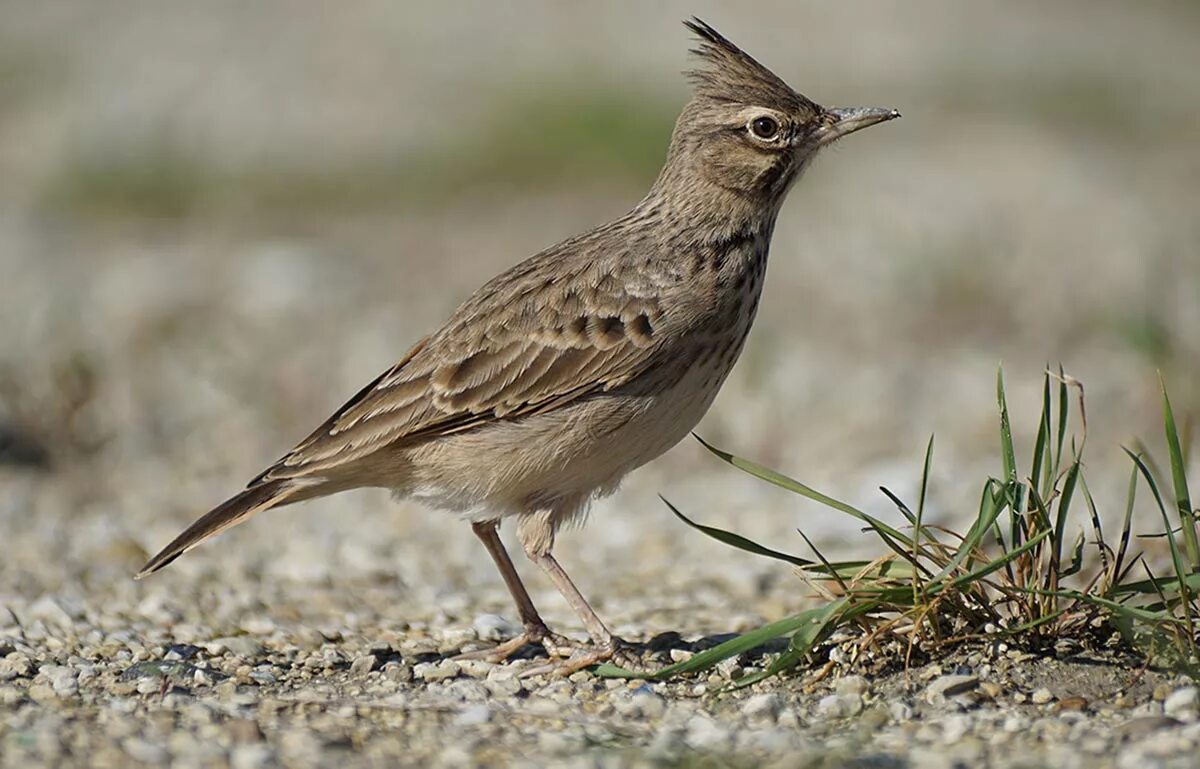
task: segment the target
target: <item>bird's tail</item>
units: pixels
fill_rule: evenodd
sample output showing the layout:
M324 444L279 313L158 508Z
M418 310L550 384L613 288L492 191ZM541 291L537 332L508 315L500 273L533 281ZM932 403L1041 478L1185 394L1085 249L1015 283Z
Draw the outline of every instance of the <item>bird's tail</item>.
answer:
M291 498L305 486L291 479L276 479L255 484L217 506L197 520L146 563L134 578L141 579L165 567L177 558L202 542L243 521L258 512L290 502L299 501Z

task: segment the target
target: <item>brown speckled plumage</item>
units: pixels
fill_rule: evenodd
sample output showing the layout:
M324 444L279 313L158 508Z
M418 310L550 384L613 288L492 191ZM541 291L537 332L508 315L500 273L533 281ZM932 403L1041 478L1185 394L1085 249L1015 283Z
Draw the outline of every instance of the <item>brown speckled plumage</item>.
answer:
M683 438L703 416L739 355L757 309L775 220L787 191L821 147L856 129L898 116L889 109L825 109L801 95L710 27L695 19L686 25L699 37L700 68L688 73L696 91L676 124L664 168L646 197L624 216L538 253L481 286L451 317L281 459L252 480L246 490L206 514L151 560L138 576L158 570L198 543L262 510L361 486L384 487L466 515L499 567L516 601L526 633L492 652L499 659L531 640L568 659L558 667L565 672L613 655L619 647L551 555L556 531L586 510L590 500L613 491L625 474L662 453ZM514 517L525 552L544 569L584 621L597 646L575 651L543 625L495 533L500 519Z

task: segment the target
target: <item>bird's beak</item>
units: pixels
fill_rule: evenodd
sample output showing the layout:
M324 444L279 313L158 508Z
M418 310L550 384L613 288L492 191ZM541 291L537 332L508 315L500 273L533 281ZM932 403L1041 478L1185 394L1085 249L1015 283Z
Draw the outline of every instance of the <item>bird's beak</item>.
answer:
M873 125L900 117L900 113L897 109L868 107L850 107L848 108L829 108L825 110L827 124L817 132L818 145L826 145L848 134Z

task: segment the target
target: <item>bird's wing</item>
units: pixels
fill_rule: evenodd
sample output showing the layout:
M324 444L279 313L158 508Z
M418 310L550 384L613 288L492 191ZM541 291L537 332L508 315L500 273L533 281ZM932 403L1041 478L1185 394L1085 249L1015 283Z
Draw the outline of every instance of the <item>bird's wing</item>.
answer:
M588 395L622 386L646 369L657 344L660 308L651 291L628 286L594 263L564 276L559 265L530 261L489 282L456 311L444 328L419 342L406 357L357 394L305 440L255 481L319 474L372 453L385 445L421 440L554 409Z

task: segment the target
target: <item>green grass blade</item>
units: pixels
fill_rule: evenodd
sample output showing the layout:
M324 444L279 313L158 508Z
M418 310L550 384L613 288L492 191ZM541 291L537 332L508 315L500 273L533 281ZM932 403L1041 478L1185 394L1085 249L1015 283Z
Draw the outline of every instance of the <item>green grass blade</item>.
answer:
M1111 597L1136 594L1148 595L1163 592L1179 590L1179 584L1177 580L1170 578L1154 578L1154 580L1143 580L1126 582L1113 588L1108 594ZM1200 572L1189 574L1185 579L1184 584L1189 591L1200 591Z
M1126 505L1118 548L1114 557L1114 563L1112 568L1110 584L1115 587L1121 583L1128 570L1123 568L1132 534L1132 518L1136 499L1138 470L1136 464L1131 470L1126 501Z
M849 597L842 597L828 604L821 615L792 635L788 650L763 671L745 676L737 681L733 688L742 688L779 674L801 663L813 650L818 643L835 629L856 617L877 607L879 602L871 601L851 603Z
M1118 614L1137 620L1178 624L1182 622L1179 618L1160 612L1149 611L1136 606L1116 602L1094 594L1071 590L1047 591L1028 589L1028 592L1041 593L1053 592L1057 596L1105 608Z
M1035 490L1040 489L1042 497L1048 499L1050 495L1043 474L1048 477L1053 458L1050 445L1051 421L1052 420L1050 390L1050 379L1048 372L1044 375L1042 410L1037 434L1035 438L1032 463L1029 477L1031 486Z
M905 517L909 524L915 527L916 523L916 516L902 500L885 486L880 486L879 489L897 508L901 514Z
M999 502L1000 493L996 489L1001 485L994 479L989 479L982 493L979 515L952 558L933 578L933 582L940 582L951 574L970 558L986 533L995 523L1005 506Z
M916 513L914 514L913 560L918 559L921 551L921 541L923 520L928 491L934 445L934 435L931 434L925 452ZM914 605L917 601L923 587L920 578L915 576L912 585Z
M1184 563L1184 559L1174 536L1169 534L1171 528L1170 519L1160 493L1149 469L1139 456L1126 450L1150 487L1164 522L1164 526L1168 533L1166 538L1171 556L1173 568L1181 590L1182 604L1184 611L1184 617L1189 629L1189 635L1194 637L1190 612L1190 592L1187 588L1186 580L1188 572Z
M1069 415L1069 390L1064 369L1060 363L1058 375L1059 386L1057 434L1054 469L1051 477L1057 476L1058 468L1061 466Z
M1050 536L1052 532L1048 529L1040 532L1018 547L1006 552L1000 557L989 562L979 569L974 570L951 581L950 585L955 588L960 588L976 582L1002 568L1007 564L1039 546L1042 542Z
M771 549L731 532L717 528L700 524L689 518L680 511L668 500L660 494L660 498L673 514L689 526L718 541L744 551L787 562L798 567L805 568L816 566L816 562Z
M1082 569L1084 557L1083 553L1085 541L1084 533L1081 531L1078 535L1071 549L1071 559L1069 564L1066 568L1061 570L1059 574L1060 579L1072 576L1080 572Z
M758 464L717 448L698 436L694 437L713 454L737 468L753 476L842 512L866 523L875 529L884 532L893 539L909 547L912 545L910 538L898 530L850 505L821 493L796 480Z
M1179 519L1183 530L1183 538L1190 568L1193 571L1200 568L1200 545L1198 545L1194 512L1192 508L1186 475L1186 466L1179 438L1175 419L1166 388L1160 377L1163 401L1164 424L1168 448L1174 492Z
M1004 385L1002 365L997 371L996 389L1000 420L1000 436L1004 491L1009 499L1009 542L1014 546L1023 539L1022 501L1017 480L1017 468L1011 426Z
M651 673L645 673L627 670L611 664L602 664L595 670L596 674L606 677L664 679L674 676L708 669L728 658L750 651L779 638L787 637L815 623L827 623L830 606L848 600L844 597L828 605L805 611L763 626L696 654L687 660L668 666Z

